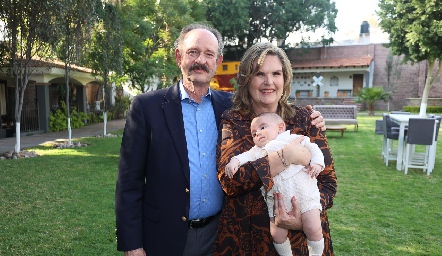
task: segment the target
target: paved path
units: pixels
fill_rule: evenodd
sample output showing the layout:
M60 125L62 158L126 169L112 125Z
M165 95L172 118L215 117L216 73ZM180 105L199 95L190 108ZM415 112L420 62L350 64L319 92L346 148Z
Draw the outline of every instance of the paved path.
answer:
M66 129L65 131L55 132L50 132L25 136L20 137L21 150L37 146L45 143L59 141L68 141L68 132ZM80 138L85 137L90 137L98 135L102 135L104 130L103 123L96 123L94 124L88 125L72 130L72 139ZM0 155L8 151L16 149L15 148L16 137L12 137L10 138L4 138L0 139ZM125 119L121 119L119 120L112 120L107 122L106 132L110 133L124 129Z

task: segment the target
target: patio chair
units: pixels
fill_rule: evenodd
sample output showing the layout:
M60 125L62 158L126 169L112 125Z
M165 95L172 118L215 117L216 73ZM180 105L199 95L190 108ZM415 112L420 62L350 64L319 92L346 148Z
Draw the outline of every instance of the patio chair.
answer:
M383 131L383 120L376 120L375 127L375 134L383 135L384 134Z
M382 151L382 155L384 159L386 166L388 166L388 162L391 160L397 160L397 150L399 149L393 147L393 142L394 140L398 140L399 134L399 125L390 120L389 114L384 113L383 116L383 133L384 137Z
M406 138L406 142L404 163L404 173L407 174L409 168L416 168L423 169L428 175L432 172L433 165L431 160L434 159L434 156L429 154L431 153L430 147L435 143L436 125L435 126L436 118L410 118L409 123L408 130ZM418 151L415 147L412 147L418 145L425 145L425 151L423 152Z
M438 122L436 125L436 132L435 141L437 141L439 133L440 125L441 125L442 117L440 116L434 115L431 117L435 119L439 121Z

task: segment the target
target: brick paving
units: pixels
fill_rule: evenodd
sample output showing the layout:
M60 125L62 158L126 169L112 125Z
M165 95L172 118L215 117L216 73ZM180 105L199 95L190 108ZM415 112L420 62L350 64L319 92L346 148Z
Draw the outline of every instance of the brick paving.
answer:
M23 150L47 143L55 142L68 141L68 132L66 129L65 131L55 132L50 132L25 136L21 136L20 139L21 150ZM103 123L94 123L96 124L87 125L76 129L72 129L72 139L76 139L86 137L91 137L99 135L103 135L104 131ZM15 149L16 137L12 137L10 138L4 138L0 139L0 154L10 151ZM125 119L121 119L119 120L112 120L107 122L106 131L107 134L124 129Z

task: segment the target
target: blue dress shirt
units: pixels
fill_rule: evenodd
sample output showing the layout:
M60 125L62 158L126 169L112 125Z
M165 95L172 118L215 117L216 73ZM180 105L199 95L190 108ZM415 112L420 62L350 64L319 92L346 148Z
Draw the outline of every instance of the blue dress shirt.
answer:
M204 96L200 104L191 99L185 90L182 81L180 81L181 104L183 113L185 133L186 137L190 170L190 201L189 220L201 218L205 218L216 214L221 210L224 196L223 191L217 177L216 162L216 151L218 132L217 126L211 99L210 88L207 95Z

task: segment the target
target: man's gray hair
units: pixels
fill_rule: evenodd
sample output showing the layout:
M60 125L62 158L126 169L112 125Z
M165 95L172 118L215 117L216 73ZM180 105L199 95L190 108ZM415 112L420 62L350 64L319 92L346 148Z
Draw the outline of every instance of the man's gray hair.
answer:
M174 45L175 49L179 49L180 51L185 35L192 30L197 29L203 29L207 30L213 34L217 39L218 43L218 57L222 55L224 47L224 44L222 40L222 36L220 32L216 29L212 27L209 25L201 23L193 23L184 27L181 31L179 36L174 43Z

